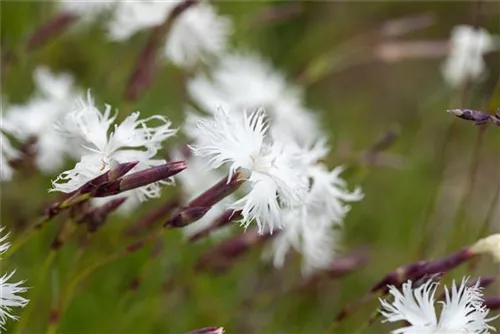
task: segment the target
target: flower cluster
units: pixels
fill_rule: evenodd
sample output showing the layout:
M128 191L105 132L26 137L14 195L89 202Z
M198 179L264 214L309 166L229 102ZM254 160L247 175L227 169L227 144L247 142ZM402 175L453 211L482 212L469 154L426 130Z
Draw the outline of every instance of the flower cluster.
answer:
M26 142L31 139L35 140L36 159L35 164L42 171L49 173L55 172L62 166L65 156L71 151L60 138L53 125L56 121L64 115L80 94L73 86L73 78L67 74L54 75L45 67L37 67L34 72L34 79L37 92L26 104L20 105L12 105L6 108L6 114L2 122L2 129L11 134L22 143ZM2 140L6 145L1 147L8 157L13 157L11 151L6 140Z
M217 14L215 10L210 4L203 2L195 5L178 18L173 25L168 38L164 46L164 56L179 66L192 66L209 56L217 56L225 50L231 27L230 20ZM168 1L121 1L117 3L108 26L108 34L111 40L120 41L127 39L140 30L161 25L169 18L176 6L180 4L182 0Z
M205 159L211 168L216 169L224 165L228 167L229 177L238 169L245 169L251 173L246 184L246 193L227 207L241 211L242 218L241 224L247 228L254 220L260 233L273 233L276 229L280 230L273 246L273 257L276 265L283 265L285 253L292 247L304 254L305 260L305 274L311 269L324 268L332 261L337 245L338 236L333 226L339 227L349 207L344 205L344 201L357 201L363 197L359 188L352 193L346 190L345 182L339 178L341 167L330 171L319 162L329 151L321 139L311 147L302 147L291 137L284 133L270 131L272 126L264 110L260 109L252 112L229 112L219 108L212 118L200 117L196 124L195 130L192 126L194 115L189 118L188 134L192 136L194 143L192 147L194 154Z
M115 122L117 114L111 114L111 106L107 105L103 113L97 108L89 93L86 100L81 100L76 104L75 109L67 114L57 125L57 131L73 147L75 152L81 157L73 169L63 172L52 182L53 186L52 191L73 192L90 180L102 174L117 164L134 161L140 162L130 171L135 172L165 163L165 159L156 158L162 142L176 133L176 129L171 129L171 122L163 116L156 115L139 121L140 113L136 112L129 115L119 125L115 125L110 134L111 125ZM161 184L170 183L167 181L159 181L124 193L119 195L129 197L124 208L132 209L143 200L160 196ZM161 124L154 127L148 125L154 120Z

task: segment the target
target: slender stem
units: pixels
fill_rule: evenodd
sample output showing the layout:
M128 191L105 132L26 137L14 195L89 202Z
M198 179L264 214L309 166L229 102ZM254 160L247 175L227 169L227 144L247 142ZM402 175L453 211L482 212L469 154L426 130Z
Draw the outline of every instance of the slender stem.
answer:
M23 333L30 317L31 312L35 306L40 294L44 289L42 288L45 277L55 258L57 252L54 250L50 250L48 255L43 265L37 274L37 280L34 285L34 291L30 297L30 302L25 309L22 315L14 328L12 333L17 334Z
M449 251L457 247L456 242L461 242L461 237L466 236L466 227L465 223L468 209L469 206L467 205L470 201L473 193L475 184L477 171L480 163L480 154L486 128L486 126L481 126L478 132L474 148L472 160L470 166L467 180L467 184L462 195L456 215L452 221L454 225L453 232L452 242L449 243Z

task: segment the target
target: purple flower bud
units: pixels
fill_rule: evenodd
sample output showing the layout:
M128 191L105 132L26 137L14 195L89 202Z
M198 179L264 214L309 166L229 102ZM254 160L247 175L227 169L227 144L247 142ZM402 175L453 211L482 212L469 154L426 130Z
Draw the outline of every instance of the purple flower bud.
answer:
M476 125L480 125L485 124L490 120L491 116L488 114L481 111L474 110L468 109L452 109L447 111L447 112L452 114L463 119L468 120L474 121Z
M223 327L207 327L199 329L186 333L187 334L223 334L224 332L224 331Z
M129 190L137 188L162 180L170 177L180 172L186 168L186 165L184 161L178 161L176 162L171 162L157 166L152 167L144 170L127 175L117 180L111 182L107 182L100 185L93 191L92 196L95 197L104 197L120 193Z
M492 296L485 296L483 300L484 305L489 309L492 310L496 310L500 309L500 297Z

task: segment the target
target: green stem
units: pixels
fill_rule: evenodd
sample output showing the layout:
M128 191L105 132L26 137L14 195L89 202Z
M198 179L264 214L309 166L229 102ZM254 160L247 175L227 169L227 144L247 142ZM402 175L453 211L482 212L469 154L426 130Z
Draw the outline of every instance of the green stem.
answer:
M28 321L33 308L36 304L41 292L43 291L43 284L45 277L55 258L57 251L51 250L48 255L43 265L37 275L38 279L34 285L34 291L30 297L30 302L27 306L19 320L14 328L13 333L15 334L19 334L23 333Z

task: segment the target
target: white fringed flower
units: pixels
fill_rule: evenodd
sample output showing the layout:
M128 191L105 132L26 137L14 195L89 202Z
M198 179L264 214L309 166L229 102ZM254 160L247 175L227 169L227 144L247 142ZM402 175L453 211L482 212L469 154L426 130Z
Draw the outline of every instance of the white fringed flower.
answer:
M50 173L59 169L64 162L64 157L68 150L66 143L62 141L57 132L52 125L65 114L79 94L73 87L73 80L71 76L67 74L62 74L54 75L45 67L37 67L34 72L34 79L37 90L37 94L27 103L23 105L14 105L7 108L5 117L2 126L4 130L10 133L23 143L32 138L36 138L36 164L42 171Z
M435 294L438 284L430 280L417 288L412 288L412 282L408 281L402 285L402 293L395 286L389 286L389 292L394 298L393 303L380 299L382 308L381 313L385 318L385 322L392 322L405 321L410 325L391 331L395 334L417 334L457 333L480 334L487 333L494 328L486 324L494 318L486 318L489 311L483 303L483 295L478 283L473 286L467 287L465 278L459 287L453 282L451 289L445 288L445 299L442 303L442 309L439 321L436 315L435 308Z
M218 15L210 4L203 2L189 8L176 19L169 34L164 47L164 55L174 63L181 66L192 66L200 60L205 60L206 56L213 56L221 54L225 50L232 27L231 21L227 18ZM158 26L164 22L181 0L172 1L147 1L119 2L108 27L109 35L112 40L118 41L127 39L135 33L143 29Z
M180 186L184 198L188 202L201 194L214 185L222 179L224 175L215 170L211 169L204 160L196 156L187 156L179 150L172 150L170 156L172 161L186 161L188 168L181 173L175 175L176 185ZM225 211L227 205L235 201L235 197L232 195L229 196L217 203L199 220L182 228L183 233L187 238L202 230ZM217 238L226 234L227 230L223 229L209 235Z
M340 247L340 231L345 216L351 208L344 203L362 200L363 196L361 189L357 188L352 192L348 191L346 182L339 177L344 167L338 167L330 171L319 161L329 152L324 140L320 140L311 149L304 149L304 173L307 177L310 185L306 196L303 205L288 209L284 216L287 225L274 240L270 254L273 256L275 267L281 267L284 263L286 254L292 248L301 253L304 259L302 269L304 275L308 275L317 269L323 269L328 267L334 259L336 252Z
M244 110L253 110L257 108L265 108L272 120L273 125L270 131L288 134L300 143L311 143L316 137L319 132L319 126L313 113L302 106L303 92L299 87L293 87L288 85L284 76L258 56L250 54L226 54L220 60L217 67L208 75L199 74L188 83L188 90L193 99L209 113L219 106L228 111L237 112Z
M451 53L443 65L442 70L444 78L451 87L459 87L469 80L474 81L481 80L486 72L486 66L483 58L484 54L490 52L499 47L493 36L489 34L486 30L465 25L456 26L452 31L451 42Z
M109 133L111 125L115 120L116 115L111 115L111 106L107 105L103 114L96 108L89 94L87 101L79 101L77 108L66 116L58 125L58 132L75 146L75 151L80 153L81 159L73 169L63 172L52 182L53 187L52 191L61 191L67 193L74 191L93 178L104 173L116 164L134 161L140 161L129 173L142 170L165 163L165 159L155 159L162 142L175 134L177 130L170 128L171 123L163 116L153 116L143 120L139 120L139 112L132 113L120 124L114 126L113 132ZM132 209L134 205L149 198L160 197L160 185L167 182L161 181L146 186L125 192L119 196L127 195L128 199L124 208ZM148 126L149 122L154 120L160 121L161 125L154 127Z
M231 205L234 210L242 210L242 225L247 227L254 219L258 226L259 233L263 233L266 228L272 232L274 228L283 226L282 215L283 208L295 206L301 203L307 189L307 180L301 173L300 157L283 142L273 141L266 133L268 129L265 119L266 115L262 109L252 112L249 116L246 112L240 113L228 113L219 108L213 119L200 119L197 125L198 131L196 138L196 144L192 147L194 154L208 159L209 166L214 169L227 164L229 168L229 177L240 167L252 172L248 182L250 189L246 195Z
M17 307L24 307L28 304L29 300L17 295L26 291L27 291L27 288L21 286L25 281L21 281L14 283L10 283L8 282L15 273L13 270L11 273L5 274L0 278L0 328L4 329L7 319L17 320L18 318L12 314L12 308ZM8 238L8 234L7 234L0 238L0 254L4 253L11 245L5 240ZM0 235L2 232L5 227L0 227Z

